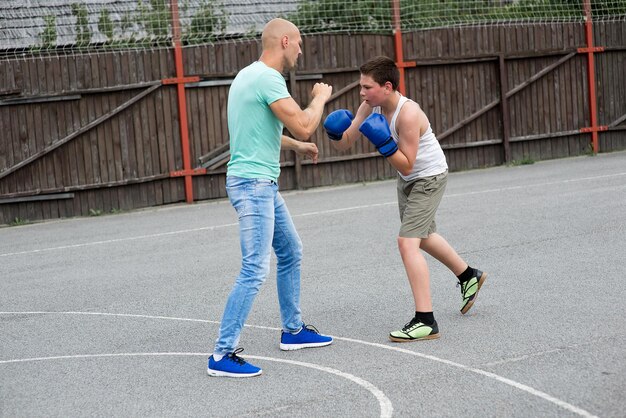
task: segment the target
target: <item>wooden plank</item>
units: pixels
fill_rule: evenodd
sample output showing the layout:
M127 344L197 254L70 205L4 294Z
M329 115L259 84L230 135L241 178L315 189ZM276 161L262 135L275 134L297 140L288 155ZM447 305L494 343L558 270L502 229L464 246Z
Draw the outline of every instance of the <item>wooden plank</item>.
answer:
M127 122L127 111L120 114L116 117L116 123L113 124L115 151L115 164L116 180L121 180L125 179L128 168L129 153L128 149ZM123 85L126 81L124 79L126 71L122 71L121 62L123 52L112 52L110 59L110 67L113 75L109 79L109 84L115 86ZM117 196L117 205L115 209L123 210L128 207L128 196L125 188L116 188ZM127 93L122 92L115 95L124 103L128 98Z
M100 182L106 181L106 173L103 173L106 158L104 154L104 140L101 126L97 125L91 134L92 141L91 154L91 161L93 165L94 181ZM99 81L99 67L96 55L92 55L86 58L86 81L88 81L90 86L100 86ZM98 96L92 96L88 102L89 116L89 120L96 120L102 113L102 107ZM89 209L101 209L101 199L95 204L98 205Z
M451 90L452 112L449 124L453 125L456 120L463 117L464 113L465 99L465 94L467 93L464 88L465 78L465 73L466 65L460 64L452 68L453 73L450 82L453 86ZM456 155L449 155L447 157L449 166L457 166L460 164L456 160ZM455 142L458 140L458 136L462 135L461 131L458 135L454 135L449 141ZM444 131L434 132L439 140L439 134ZM430 122L431 115L428 115Z
M552 72L547 74L542 83L538 83L539 97L540 106L538 108L538 128L540 133L544 133L551 132L550 121L550 113L552 105L548 91L550 88L549 83ZM541 159L547 159L551 158L550 142L546 141L542 144L540 144L539 154ZM542 67L547 62L543 58L540 62Z
M501 138L502 134L500 128L502 116L501 106L497 106L487 113L483 121L483 128L484 134L481 140L487 140L490 138ZM499 73L498 61L486 62L482 64L485 68L483 75L484 82L483 86L487 86L495 80L499 78L498 71ZM494 159L493 152L493 147L480 147L478 150L480 165L479 167L484 167L489 165L489 161ZM486 102L494 100L499 100L500 96L496 85L493 89L487 88L483 88ZM488 44L488 48L492 48L492 44Z
M6 137L5 141L1 141L5 147L3 170L7 169L21 159L20 154L18 137L17 139L12 132L11 120L10 115L11 110L7 106L7 108L0 109L0 124L4 125L0 131L5 133ZM27 62L23 62L24 70L24 78L28 84L30 84L29 75L29 69ZM33 106L28 114L32 114L32 110ZM34 127L33 123L28 126ZM8 66L8 63L3 64ZM28 86L24 87L28 89Z
M41 105L41 123L42 133L41 142L37 145L45 147L55 139L51 133L51 127L49 105ZM46 185L53 187L57 186L57 172L55 169L55 163L54 158L45 158L42 159L46 172ZM42 60L37 63L37 70L39 81L42 85L46 93L50 91L50 81L45 61ZM50 204L42 205L47 216L52 217L58 217L58 205ZM34 146L28 155L36 154L37 150L42 148ZM33 219L33 214L29 213L27 219ZM27 204L26 207L30 208L31 206Z
M128 115L128 120L127 124L128 128L129 148L129 170L128 177L143 177L145 173L143 162L143 154L142 139L139 134L140 131L136 129L139 121L139 106L131 106L127 111ZM129 75L129 82L136 82L138 71L137 66L137 54L132 54L124 55L122 61L121 65Z
M65 146L68 164L68 184L79 184L79 162L81 158L77 152L78 145L75 141ZM64 102L65 124L63 132L63 137L74 131L78 125L75 113L80 101ZM72 72L69 58L65 57L60 63L62 84L63 88L69 91L72 85ZM72 216L80 216L82 208L80 199L73 199L66 201L66 211Z
M222 88L217 86L202 90L202 94L204 95L206 106L204 110L206 116L207 130L208 155L210 156L213 153L219 153L218 149L225 145L228 147L228 136L222 136L222 121L220 111L220 107L226 107L226 103L220 103L220 97L225 93L221 93Z
M532 121L528 114L528 109L531 109L530 97L531 93L529 89L521 90L519 95L520 99L519 103L520 111L520 129L519 131L521 135L526 135L532 133ZM531 75L529 68L529 59L516 61L518 62L518 72L520 80L525 80ZM519 149L522 154L517 158L525 158L529 155L528 144L524 143ZM522 41L519 39L518 43Z
M503 56L500 54L499 65L499 71L501 106L502 130L503 145L504 159L508 164L511 160L509 140L510 136L510 116L508 99L505 94L508 90L508 68Z
M469 93L467 100L468 106L472 109L477 109L480 103L479 98L480 91L477 88L476 76L478 63L469 65L468 64L465 76L465 81ZM474 142L478 136L477 127L472 122L480 116L474 113L474 119L465 119L455 125L459 128L463 127L464 137ZM472 151L463 153L457 161L460 169L467 169L473 167L474 154ZM455 128L454 126L439 134L439 142L445 140L448 133L452 134ZM472 40L476 49L480 52L480 46L477 32L473 32Z
M542 123L540 115L543 115L544 110L543 108L541 94L540 83L534 83L530 86L531 98L531 108L536 111L529 112L532 120L532 125L531 132L535 134L542 134ZM531 158L537 160L541 160L541 145L537 142L532 142L530 145ZM531 74L537 73L540 59L533 59L530 63ZM534 47L534 34L532 30L528 30L529 36L530 37L529 48Z
M124 178L123 169L122 148L121 130L123 123L122 115L118 114L106 122L106 127L110 129L110 138L108 142L110 143L112 152L112 160L109 165L109 171L112 181L122 180ZM115 86L120 84L120 77L118 74L116 62L115 62L118 52L112 52L105 53L106 66L107 70L106 77L106 82L107 86ZM121 201L124 197L121 188L116 188L111 190L111 196L112 200L108 211L120 209L122 205ZM125 93L120 92L106 94L108 95L109 109L114 108L121 102L124 103Z
M124 179L130 178L138 176L137 152L135 148L136 141L133 130L133 116L135 112L135 106L127 109L120 118L121 124L121 136ZM130 82L130 72L131 62L130 53L122 53L119 58L119 71L125 75L122 82ZM129 189L124 192L125 197L123 209L128 209L132 207L132 198L129 194Z
M47 195L39 195L26 197L8 198L0 198L0 205L6 204L26 202L43 201L56 200L69 199L73 199L74 195L73 193L61 193L63 194Z
M6 145L9 152L9 161L12 162L19 157L20 147L20 143L14 132L14 129L8 109L4 111L0 111L0 119L1 117L0 125L2 125L2 132L5 132L6 137L4 142ZM23 190L22 182L22 178L16 175L15 175L3 181L3 193L6 193L17 190Z
M209 137L207 130L207 107L210 106L205 100L207 89L188 89L189 118L190 134L191 161L195 161L198 157L207 153L210 146Z
M140 160L143 164L145 168L145 175L150 176L157 173L153 166L151 139L152 137L149 131L148 120L149 115L148 110L148 102L142 101L139 107L140 111L138 121L140 126L135 131L143 146L143 152ZM152 80L152 76L149 70L149 62L146 58L147 52L143 50L141 54L138 58L138 69L142 74L137 76L144 80ZM154 184L150 184L147 188L142 188L141 202L136 203L142 206L148 206L156 204L155 195Z
M489 86L489 82L493 83L493 81L498 79L497 70L497 64L493 65L489 62L477 63L478 73L478 83L476 88L479 93L480 103L481 106L492 101L497 100L499 105L499 99L496 89L489 89L482 86ZM491 137L490 126L496 126L489 123L493 118L500 106L495 106L474 122L477 126L478 135L476 137L476 141L484 141ZM481 167L485 165L485 158L484 147L474 147L473 151L475 164L472 167ZM485 38L485 32L481 30L482 41L484 52L488 52L488 44ZM501 132L499 132L493 135L499 137Z
M66 146L59 150L62 162L63 184L72 184L73 180L73 169L75 172L75 157L72 147ZM71 131L72 125L71 117L70 113L69 102L62 102L56 106L58 113L57 121L59 136L64 136ZM52 70L55 80L55 91L62 91L66 90L69 84L67 78L67 68L62 65L63 59L60 57L52 61ZM74 215L74 206L73 201L65 201L59 202L60 216L65 217Z
M115 181L112 144L111 137L111 127L109 121L105 121L95 128L99 136L99 143L98 147L100 159L100 166L103 182L110 182ZM96 85L101 88L109 85L108 80L108 64L106 58L108 54L97 54L95 62L98 66L97 72L92 73L97 77ZM117 199L112 190L108 189L103 189L98 195L102 197L101 204L97 209L107 212L114 206ZM100 94L95 96L96 109L99 115L108 114L110 107L110 100L111 98L109 94Z
M122 179L121 155L119 131L119 119L115 116L108 120L104 124L104 128L107 141L107 158L108 162L107 169L111 181ZM103 65L103 71L101 73L101 81L107 86L111 86L115 84L115 70L113 62L113 57L114 51L101 55L101 61ZM118 93L103 94L103 103L108 113L117 106L120 94ZM111 204L112 208L119 208L117 194L114 194L112 203Z
M194 155L202 155L206 153L205 149L208 148L207 137L205 131L206 117L202 117L201 114L206 111L204 100L204 88L193 89L189 88L186 91L189 120L188 124L192 166L194 165ZM202 55L200 50L193 50L188 53L189 61L193 61L196 68L202 68ZM201 195L205 195L204 182L196 182ZM198 196L193 196L197 199L201 198ZM191 69L187 69L187 72L191 72Z
M93 156L93 147L94 137L93 132L87 132L83 141L81 141L83 145L83 150L82 154L84 159L85 175L85 179L83 183L90 183L95 181L94 163L92 162ZM82 55L77 62L76 68L77 70L77 81L81 87L91 86L89 74L90 72L88 57ZM92 100L91 96L82 98L79 109L80 113L80 125L85 127L91 120L89 115L93 113L90 109L90 104ZM94 194L85 194L84 199L81 195L82 207L83 214L88 213L89 208L95 207L95 198Z
M205 155L212 147L211 143L214 139L209 134L210 116L209 118L210 97L205 89L199 89L197 93L197 104L189 104L196 107L189 108L192 114L197 113L199 117L198 126L194 127L193 134L195 139L195 143L193 155ZM197 56L199 72L204 73L209 66L209 57L207 52L208 48L199 49ZM203 180L196 181L198 192L197 200L201 200L205 196L210 196L211 192L209 190L211 183Z
M144 101L145 105L145 120L142 120L142 125L144 129L143 134L144 141L149 149L150 167L150 172L152 175L161 173L160 168L159 160L158 141L156 137L157 133L155 117L155 99ZM143 62L144 66L145 75L148 79L155 80L158 76L155 72L152 63L152 55L155 51L146 51ZM161 184L152 183L154 190L153 194L148 196L148 201L150 206L157 204L162 204L163 200L163 192Z
M152 120L155 134L152 141L156 143L156 155L157 159L158 173L163 173L168 172L167 146L166 144L167 140L165 137L164 117L170 117L163 114L163 89L159 89L154 96L153 101L153 110L154 114ZM152 67L154 72L153 77L161 78L167 75L166 69L162 69L160 65L160 59L159 55L165 51L158 50L152 52L151 57ZM159 187L161 191L161 200L160 204L170 202L170 192L169 185L164 183Z
M163 123L166 158L165 164L163 172L168 172L174 170L176 166L174 137L176 138L176 130L177 125L173 124L172 107L175 103L175 98L173 96L174 88L166 89L162 89ZM171 66L168 58L172 54L162 53L160 56L160 66L162 74L169 74ZM168 193L170 202L178 201L177 181L173 181L169 183L169 189ZM187 108L191 111L194 109Z
M229 90L225 87L218 87L217 93L217 103L212 104L216 107L217 114L216 125L217 130L215 133L215 144L217 145L218 141L221 144L228 142L229 138L227 111L228 94Z
M144 139L141 127L141 119L142 105L139 103L130 109L132 114L130 124L130 136L135 149L135 153L134 158L136 162L136 177L145 177L147 168L145 164ZM135 52L129 56L128 67L131 82L142 82L146 80L143 68L142 54ZM147 198L143 195L146 193L147 187L130 187L136 193L131 193L132 203L133 207L140 207Z
M560 132L567 129L570 129L568 122L569 115L568 110L569 103L571 99L569 96L570 93L567 87L568 67L571 62L567 62L556 70L558 77L558 87L556 94L558 106L557 111L558 116L557 129ZM558 154L559 158L567 155L566 141L559 141L554 143L553 148Z
M61 138L58 123L58 110L59 106L47 104L44 107L44 111L49 123L45 132L48 134L45 141L47 147ZM54 182L55 186L62 186L64 181L63 174L64 159L59 149L48 156L52 162ZM55 83L57 76L53 70L53 63L57 61L57 60L50 59L45 61L44 71L46 75L45 79L47 92L55 91L56 88ZM57 205L57 210L61 209Z
M157 175L140 178L135 178L105 183L100 182L96 183L77 185L34 190L30 191L13 193L2 196L9 198L33 196L73 192L80 192L99 189L103 190L117 187L145 183L150 183L159 180L164 180L169 178L169 172Z
M446 125L443 125L442 116L441 118L442 111L442 107L441 102L438 98L439 94L439 90L438 71L437 73L433 67L427 73L427 79L429 83L428 94L429 99L429 103L428 107L432 109L431 111L435 119L435 123L438 129L444 129Z
M5 119L5 128L12 146L12 157L15 164L21 161L37 149L35 148L43 143L43 139L41 117L35 118L41 115L41 105L31 105L29 109L25 122L16 121L14 112L11 107L8 108L7 119ZM42 165L29 170L23 170L10 178L11 180L10 190L15 191L29 190L38 187L42 182L47 182L47 174L44 169L46 167ZM40 84L36 63L29 59L26 64L24 74L24 79L28 81L26 88L30 88L35 83ZM28 130L24 136L24 129L36 129L39 134L38 136L32 135L28 135ZM28 215L21 213L17 215L23 218ZM25 210L26 206L20 205ZM48 209L49 205L44 206Z
M105 171L107 174L107 182L116 180L115 158L115 154L112 129L112 120L110 119L102 123L102 128L104 144ZM112 75L109 61L110 53L98 54L98 59L100 68L99 77L99 86L110 86L109 79ZM102 106L102 112L105 114L109 112L111 108L115 106L114 97L110 94L97 95ZM108 212L112 208L117 206L117 195L111 191L107 191L109 196L102 209L103 211Z
M6 169L7 165L7 159L10 153L12 153L12 145L13 139L9 131L5 126L4 122L4 118L9 112L0 110L0 132L4 132L5 141L0 141L0 170ZM0 195L8 193L8 187L7 189L8 182L0 182Z

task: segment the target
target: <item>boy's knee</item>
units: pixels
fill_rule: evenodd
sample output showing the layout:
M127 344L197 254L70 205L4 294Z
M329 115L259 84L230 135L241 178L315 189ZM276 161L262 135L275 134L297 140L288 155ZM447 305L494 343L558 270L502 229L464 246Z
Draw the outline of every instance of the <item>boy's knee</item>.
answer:
M401 254L413 253L417 250L419 250L420 244L420 238L410 238L398 236L397 240L398 248Z

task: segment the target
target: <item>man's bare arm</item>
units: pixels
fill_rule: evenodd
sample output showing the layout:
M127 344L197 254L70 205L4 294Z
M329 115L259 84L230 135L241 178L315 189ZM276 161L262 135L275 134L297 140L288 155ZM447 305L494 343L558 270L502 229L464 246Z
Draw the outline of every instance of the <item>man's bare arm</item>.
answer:
M319 152L316 144L309 142L302 142L282 134L281 139L281 149L286 150L292 150L304 156L307 156L313 160L313 163L317 163L318 157Z
M314 87L312 91L313 98L309 105L306 109L302 110L293 98L289 97L275 101L270 106L271 110L295 138L305 141L308 140L318 127L322 116L325 104L332 92L332 87L323 83L317 83Z

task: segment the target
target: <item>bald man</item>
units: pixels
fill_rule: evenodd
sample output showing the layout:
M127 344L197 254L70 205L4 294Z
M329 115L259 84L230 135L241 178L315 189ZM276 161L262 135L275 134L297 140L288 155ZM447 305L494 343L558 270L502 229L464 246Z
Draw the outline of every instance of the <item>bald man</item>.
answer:
M321 335L313 326L303 324L300 307L300 291L302 244L283 199L278 191L281 149L292 150L317 162L318 150L316 145L307 141L319 125L324 107L332 92L332 86L319 82L312 88L312 102L303 111L289 94L282 72L294 68L302 47L302 40L298 28L290 22L282 19L273 19L265 27L262 34L262 54L259 60L242 69L237 75L230 88L227 109L231 156L227 170L226 191L239 219L242 266L226 304L213 354L208 361L208 374L212 376L247 377L260 375L263 371L238 355L243 349L237 348L241 332L255 297L269 272L272 247L277 257L277 287L282 325L280 350L288 350L325 346L332 343L332 337ZM282 135L284 126L296 139Z

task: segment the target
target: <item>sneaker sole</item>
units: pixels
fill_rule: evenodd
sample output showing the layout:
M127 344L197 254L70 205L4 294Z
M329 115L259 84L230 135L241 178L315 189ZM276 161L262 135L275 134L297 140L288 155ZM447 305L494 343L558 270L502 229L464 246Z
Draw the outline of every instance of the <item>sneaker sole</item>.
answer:
M307 348L313 348L326 346L330 345L333 341L332 340L328 342L315 343L299 344L285 344L281 343L280 345L280 349L284 351L290 351L302 349Z
M259 372L247 374L243 373L233 373L215 370L209 369L207 369L207 373L209 376L218 377L244 378L257 376L262 374L262 370L257 371Z
M400 343L407 342L412 342L416 341L427 340L437 339L441 336L438 332L437 334L434 334L419 338L409 339L405 339L396 337L389 335L389 340L393 342L402 342Z
M487 273L483 272L478 282L478 287L475 294L474 293L474 297L461 311L462 314L466 314L471 308L476 300L479 292L483 284L487 277Z

